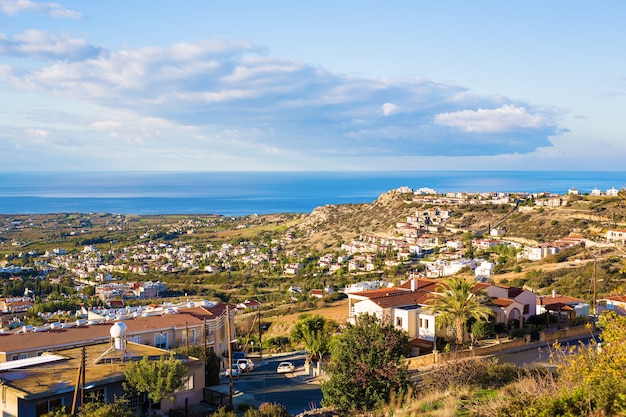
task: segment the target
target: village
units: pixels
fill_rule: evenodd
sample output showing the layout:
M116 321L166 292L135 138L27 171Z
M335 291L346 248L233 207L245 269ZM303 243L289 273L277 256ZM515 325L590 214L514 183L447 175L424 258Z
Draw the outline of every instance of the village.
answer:
M74 385L71 379L44 381L41 372L76 358L76 350L86 346L91 353L89 389L109 398L122 393L124 355L159 357L159 352L196 347L220 357L219 372L232 368L229 358L233 350L247 352L254 343L268 355L280 351L270 340L276 310L285 305L312 301L345 302L345 325L354 324L361 314L382 318L407 335L410 341L409 370L442 363L454 345L444 337L438 324L439 312L430 308L430 302L442 291L441 280L461 276L473 282L472 291L484 293L484 303L491 311L493 330L486 335L468 334L466 354L477 355L518 347L583 335L604 310L626 315L626 293L615 292L625 287L619 284L596 291L597 264L606 258L622 263L626 229L607 227L586 236L582 230L540 244L508 234L505 220L515 213L537 212L567 205L573 195L580 198L577 189L570 189L567 195L494 193L438 195L431 189L412 190L405 187L389 192L408 205L415 205L389 229L356 233L352 238L316 254L296 246L308 236L300 229L282 228L260 239L253 236L203 240L207 228L215 236L217 228L246 232L257 227L258 217L226 219L220 217L179 219L164 226L155 221L133 228L134 220L122 215L81 215L55 230L49 217L41 222L27 216L3 216L1 228L3 296L0 300L2 331L0 338L0 364L6 384L4 410L35 410L40 416L59 403L70 404ZM583 297L563 291L515 284L516 280L502 279L504 265L516 265L509 269L534 271L533 266L547 263L593 272L589 279L594 291ZM207 398L204 363L187 355L185 360L194 376L191 384L160 405L163 412L202 402ZM498 208L499 221L475 231L460 227L458 212L466 205L489 205ZM29 243L25 238L30 230L59 235L58 241L45 245ZM99 238L79 247L77 238L101 236L103 231L134 235L125 242ZM250 316L259 313L258 335L241 325L240 316ZM617 189L593 190L589 196L597 199L617 197ZM123 341L112 333L116 323L124 323ZM320 363L317 369L306 369L309 375L324 373ZM97 365L118 363L105 372ZM257 277L267 277L264 286L257 283ZM91 222L99 216L99 227ZM202 298L213 293L215 299Z

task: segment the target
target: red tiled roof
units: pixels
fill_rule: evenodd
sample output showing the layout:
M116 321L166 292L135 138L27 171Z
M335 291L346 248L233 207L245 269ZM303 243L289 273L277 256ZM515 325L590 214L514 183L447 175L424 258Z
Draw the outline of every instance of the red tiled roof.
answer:
M106 341L110 339L110 328L113 323L109 323L38 332L32 332L16 334L8 334L0 335L0 352L14 352L41 348L41 350L55 350L61 347L76 346ZM163 329L180 329L186 326L200 326L204 324L204 318L215 319L215 315L207 311L202 307L180 309L178 314L170 314L161 316L141 317L125 320L128 335L136 335L146 332L152 332ZM201 310L205 310L204 315Z
M543 297L537 299L537 305L548 306L561 303L570 305L575 304L584 303L584 300L573 297L559 295L558 294L553 298L551 295Z
M516 301L506 298L493 298L492 300L491 298L491 303L498 306L503 307L507 307L515 302Z
M614 296L609 296L604 298L604 300L615 301L623 303L626 303L626 295L618 295Z

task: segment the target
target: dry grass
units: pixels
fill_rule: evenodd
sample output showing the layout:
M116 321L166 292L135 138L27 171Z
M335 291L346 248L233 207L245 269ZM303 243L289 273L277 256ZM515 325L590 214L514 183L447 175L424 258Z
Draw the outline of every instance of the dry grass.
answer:
M272 337L289 335L292 331L295 323L301 314L320 315L328 319L333 319L336 323L344 325L347 321L348 315L348 299L343 299L321 308L300 312L286 314L278 316L272 316L267 318L263 318L263 322L271 322L271 325L266 333L264 333L264 337Z

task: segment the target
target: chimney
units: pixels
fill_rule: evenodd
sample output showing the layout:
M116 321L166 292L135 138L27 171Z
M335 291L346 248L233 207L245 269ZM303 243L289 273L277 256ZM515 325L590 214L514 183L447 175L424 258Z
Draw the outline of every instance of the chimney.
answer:
M556 298L556 290L552 290L552 298Z
M418 288L418 280L414 278L415 279L411 279L411 291L416 291Z

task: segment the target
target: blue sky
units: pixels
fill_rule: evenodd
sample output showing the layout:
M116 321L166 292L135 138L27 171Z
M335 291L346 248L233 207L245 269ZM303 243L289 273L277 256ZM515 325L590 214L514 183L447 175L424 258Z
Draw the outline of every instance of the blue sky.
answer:
M412 1L239 1L64 1L0 0L0 170L412 170L416 169L539 170L623 170L626 157L626 55L625 2L541 1L512 2Z

